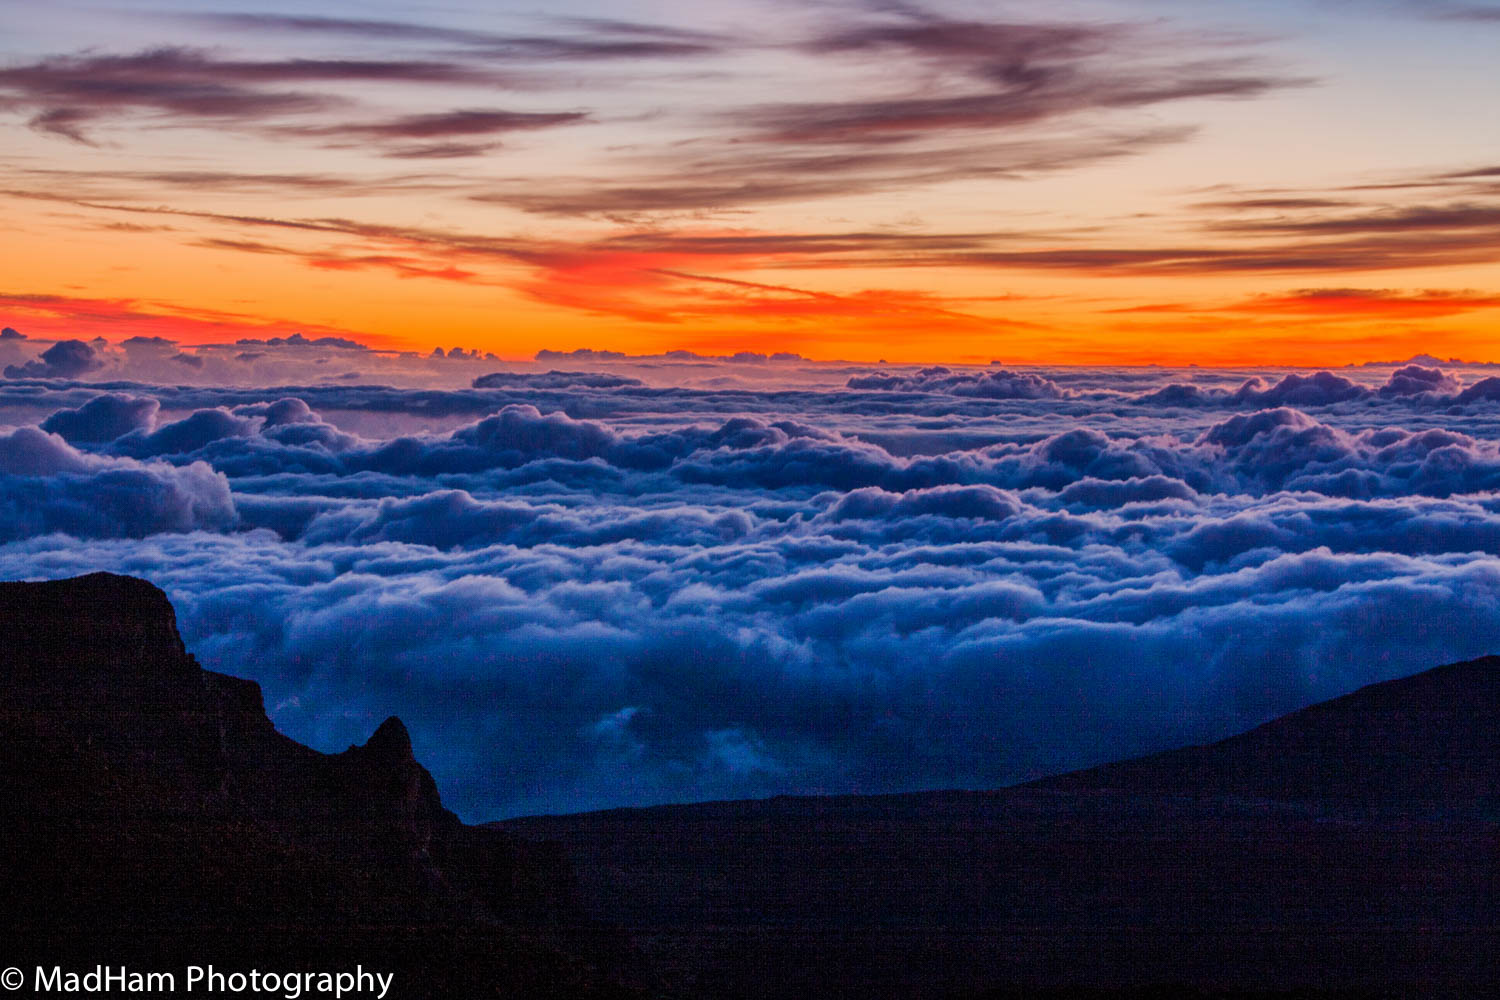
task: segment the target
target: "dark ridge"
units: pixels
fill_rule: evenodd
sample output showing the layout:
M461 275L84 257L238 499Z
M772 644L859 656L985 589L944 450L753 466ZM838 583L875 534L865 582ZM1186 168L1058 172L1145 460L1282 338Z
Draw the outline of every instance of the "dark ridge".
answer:
M1500 978L1500 691L1500 658L1485 658L1362 689L1227 740L996 791L777 799L533 818L470 828L445 808L400 719L386 719L363 745L324 755L276 733L255 683L202 670L183 647L167 597L144 581L100 573L58 583L0 584L0 791L8 813L0 850L4 965L170 969L211 963L225 970L394 971L393 997L933 998L1039 996L1489 996ZM642 958L613 926L642 941Z
M1277 719L1255 729L1210 745L1180 749L1031 782L1029 788L1056 790L1098 790L1293 801L1349 802L1378 806L1408 804L1465 807L1500 798L1500 657L1489 656L1370 686Z
M414 757L409 733L399 718L392 716L386 719L375 731L362 748L367 753L398 760Z
M1325 996L1492 997L1500 983L1500 755L1500 659L1487 658L1373 686L1293 714L1229 740L995 791L776 799L634 809L506 821L502 828L566 845L590 912L630 929L661 965L685 969L704 997L735 998Z
M326 756L277 733L264 711L258 684L201 669L178 637L172 605L160 590L139 579L99 573L66 581L0 584L0 791L9 818L0 857L1 933L9 965L100 964L166 969L213 963L225 969L378 969L397 974L391 996L633 996L637 962L619 935L587 920L576 900L574 877L557 846L463 823L443 806L432 776L414 758L405 725L391 717L361 746Z

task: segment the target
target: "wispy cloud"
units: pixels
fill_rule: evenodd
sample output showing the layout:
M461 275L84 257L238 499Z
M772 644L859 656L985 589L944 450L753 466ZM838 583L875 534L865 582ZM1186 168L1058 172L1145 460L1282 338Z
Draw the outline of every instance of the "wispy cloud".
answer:
M251 123L330 110L350 102L328 92L279 89L286 86L361 81L444 83L499 82L496 74L449 62L405 60L295 59L252 61L221 58L202 50L164 46L130 55L81 55L56 57L0 69L0 100L14 109L33 108L31 127L77 141L86 141L82 126L126 113L147 113L179 120L224 124Z
M695 141L615 160L609 175L560 178L545 186L500 183L482 198L544 215L609 215L668 211L709 210L928 186L960 180L1017 178L1071 169L1189 139L1195 129L1137 118L1131 112L1188 100L1256 97L1309 81L1271 70L1243 55L1225 55L1203 40L1169 37L1132 25L952 19L912 5L887 10L839 9L839 23L824 23L795 37L755 42L802 58L819 83L816 99L729 103L698 115Z
M699 156L664 156L640 166L645 168L624 183L612 178L559 178L543 187L521 182L499 184L474 199L547 215L576 215L627 218L645 213L698 210L723 211L768 204L866 194L975 179L1012 179L1074 169L1186 140L1193 129L1175 126L1081 136L1055 136L966 144L951 136L944 139L946 149L870 147L844 150L753 136L726 139L719 148Z
M251 195L270 195L282 198L321 198L394 194L419 195L467 190L471 185L433 172L377 175L361 175L326 172L258 172L229 169L151 169L145 170L101 169L89 170L5 164L6 171L15 179L48 185L49 190L69 192L65 197L81 200L106 199L117 201L159 200L162 193L205 192Z
M1492 3L1474 2L1462 2L1462 0L1402 0L1402 6L1421 17L1434 20L1473 23L1500 23L1500 7Z
M506 57L518 60L629 60L713 55L735 44L729 35L633 21L598 18L552 18L550 24L559 30L548 33L506 33L401 21L230 12L173 14L174 19L236 30L337 36L397 41L444 43L476 50L489 57Z
M1361 318L1373 316L1395 318L1432 318L1490 309L1500 309L1500 296L1470 291L1426 290L1411 292L1386 289L1319 288L1298 290L1284 295L1264 295L1227 307L1233 311Z
M350 122L285 127L277 130L283 134L324 139L336 146L385 144L385 155L400 158L447 158L480 155L497 147L494 142L457 142L451 140L479 137L491 138L510 132L535 130L582 123L590 118L586 112L522 112L493 109L460 109L452 111L402 116L380 121Z
M1193 207L1214 212L1296 211L1345 207L1356 203L1348 200L1328 197L1262 196L1248 196L1201 202Z
M479 107L467 102L426 111L379 114L344 86L375 82L430 86L434 98L452 88L536 85L555 63L629 60L636 78L683 58L769 53L789 67L784 80L747 102L733 86L709 90L707 99L662 109L663 141L641 141L550 177L495 178L473 198L534 213L618 218L657 213L715 211L917 188L975 179L1013 179L1074 169L1188 140L1196 130L1189 124L1166 124L1138 112L1192 100L1251 98L1308 81L1276 71L1218 39L1188 37L1130 23L1036 22L1005 18L955 19L912 4L889 8L831 7L819 19L789 19L754 31L716 32L609 19L557 18L540 22L541 31L500 32L390 20L289 16L246 12L170 15L214 30L452 46L441 59L426 50L403 57L237 59L218 50L166 46L128 55L81 53L0 68L0 101L28 114L33 129L76 142L93 142L96 126L126 117L238 130L409 159L454 160L492 153L506 133L603 123L596 108ZM714 68L729 83L746 70L720 59Z
M1380 234L1493 230L1500 226L1500 206L1488 204L1453 204L1432 206L1425 205L1311 217L1282 217L1258 220L1229 220L1218 224L1219 229L1236 232L1279 233L1322 235Z
M1202 314L1227 313L1285 315L1361 321L1367 319L1408 319L1435 318L1491 309L1500 309L1500 295L1468 290L1425 289L1417 290L1350 288L1334 287L1300 289L1288 292L1258 295L1237 302L1197 303L1174 302L1146 304L1109 310L1117 314Z

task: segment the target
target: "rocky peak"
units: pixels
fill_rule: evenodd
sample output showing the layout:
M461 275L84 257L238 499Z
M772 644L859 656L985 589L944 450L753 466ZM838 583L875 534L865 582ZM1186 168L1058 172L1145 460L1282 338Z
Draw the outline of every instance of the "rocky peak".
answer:
M37 848L66 861L46 867L50 880L18 934L55 916L59 927L98 916L124 927L205 919L220 927L326 925L340 921L489 923L577 921L569 877L559 851L502 832L466 826L445 807L430 773L416 761L407 727L396 717L386 719L365 743L338 754L321 754L278 733L265 714L258 684L205 670L185 651L167 595L146 581L98 572L71 580L0 584L0 742L8 751L0 769L0 794L12 815L10 853ZM22 874L34 867L33 858L4 856L4 871Z
M391 716L382 722L362 748L365 753L380 758L400 761L415 760L409 733L402 721L397 716Z

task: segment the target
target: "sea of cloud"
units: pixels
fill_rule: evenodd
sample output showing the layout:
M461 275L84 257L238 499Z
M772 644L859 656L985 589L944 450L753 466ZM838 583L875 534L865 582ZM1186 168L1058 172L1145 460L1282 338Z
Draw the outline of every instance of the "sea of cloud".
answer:
M449 802L468 819L691 799L987 786L1227 734L1357 686L1500 649L1500 385L1488 367L1418 363L1316 373L813 365L794 359L619 358L588 352L512 366L434 361L416 385L377 376L274 387L132 378L73 349L16 359L0 394L0 577L41 579L105 568L149 577L173 597L187 644L207 667L260 680L273 718L288 734L329 751L363 741L386 714L400 714ZM256 363L294 364L299 345L271 345Z

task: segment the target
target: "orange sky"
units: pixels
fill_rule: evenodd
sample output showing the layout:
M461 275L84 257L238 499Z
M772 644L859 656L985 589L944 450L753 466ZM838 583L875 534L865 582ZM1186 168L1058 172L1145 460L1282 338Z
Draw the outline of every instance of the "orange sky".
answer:
M1444 17L1372 3L1359 17L1313 1L1215 9L1103 1L1058 4L1039 19L999 16L992 5L955 3L885 10L842 4L765 19L751 3L632 6L632 18L580 1L572 19L526 17L483 5L352 9L316 19L209 3L164 10L114 2L87 23L0 9L0 156L8 249L0 290L0 321L36 338L162 336L190 345L302 330L404 349L461 346L521 359L543 348L789 352L855 360L1334 365L1426 353L1491 361L1500 313L1500 176L1473 124L1492 112L1500 85L1486 67L1500 23L1451 6Z

